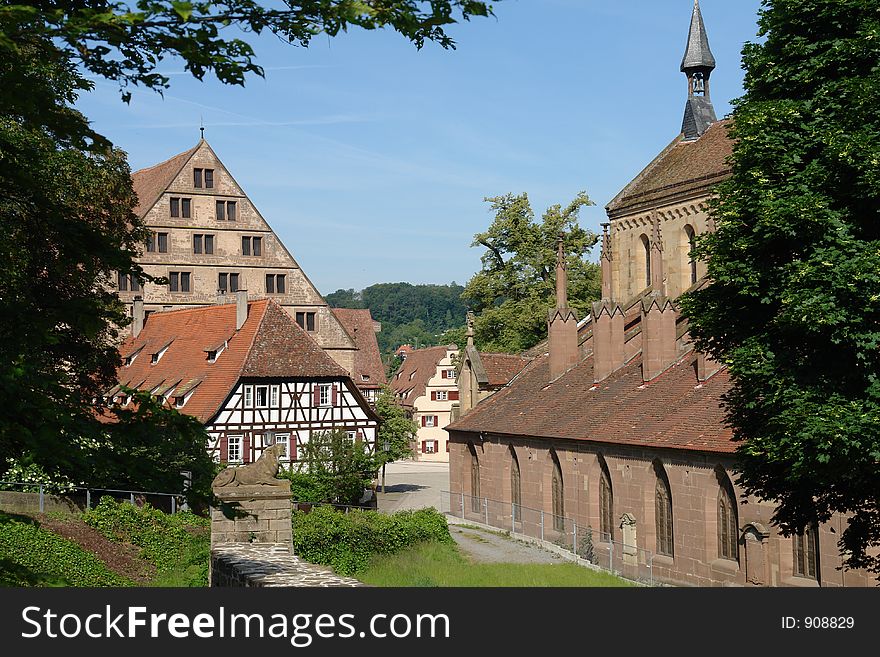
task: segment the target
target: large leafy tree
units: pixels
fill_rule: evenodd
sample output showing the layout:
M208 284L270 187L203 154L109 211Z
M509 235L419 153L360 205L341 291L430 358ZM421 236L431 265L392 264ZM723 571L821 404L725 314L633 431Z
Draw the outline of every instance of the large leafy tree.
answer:
M384 385L376 401L376 411L380 418L380 422L376 445L376 455L377 461L382 467L382 479L381 484L383 493L385 488L385 465L391 462L412 457L418 429L418 425L407 416L406 412L399 403L390 387Z
M582 207L593 204L585 193L581 192L566 206L556 204L547 209L540 222L536 222L527 194L515 195L511 194L484 199L491 204L496 217L487 231L475 235L472 245L485 247L485 253L481 256L482 268L467 284L462 296L478 314L475 321L475 336L482 349L514 353L530 348L546 337L547 310L555 304L555 272L558 235L563 232L569 279L569 304L582 319L600 292L600 268L584 258L597 241L596 235L578 226L578 213Z
M47 1L26 4L0 3L0 49L14 49L18 43L36 36L48 37L67 60L78 62L89 72L118 82L124 88L133 84L158 89L168 87L169 78L156 70L165 58L176 57L182 60L186 69L199 79L212 71L221 82L242 85L248 73L262 75L262 68L256 63L254 49L243 37L249 34L272 33L290 44L308 46L312 38L323 33L332 37L352 27L370 30L390 27L421 48L426 41L433 41L445 48L454 47L454 42L444 29L460 20L492 15L491 5L481 0L286 0L276 3L259 3L252 0L202 1L172 0L137 0L130 2L99 0L76 0L71 2ZM123 90L123 97L128 101L131 92Z
M366 29L393 28L420 48L427 39L449 48L455 45L443 29L459 20L492 13L487 3L469 0L312 0L265 5L247 0L224 2L149 1L113 2L80 0L71 2L0 3L0 206L0 454L94 485L109 482L114 472L131 486L160 486L164 480L141 469L144 464L159 465L179 479L178 465L189 462L195 479L202 480L206 467L175 436L189 436L201 448L203 437L171 410L142 402L141 412L120 413L115 429L96 421L104 411L104 395L116 383L118 329L128 323L122 305L110 291L116 271L146 279L134 259L147 233L132 210L136 203L125 155L91 129L85 116L72 109L78 94L92 87L80 71L119 82L124 101L129 99L132 84L162 91L169 79L156 71L164 58L175 57L199 80L211 71L223 83L242 84L248 74L262 74L247 38L266 30L303 47L317 34L335 35L353 25Z
M732 176L720 186L713 210L718 232L702 237L697 253L707 260L712 285L681 300L697 345L728 364L733 386L726 398L727 417L739 445L740 481L748 492L779 503L773 518L785 532L801 532L809 523L828 520L834 512L848 513L848 523L839 540L849 566L880 571L876 549L880 544L880 112L880 12L874 0L765 0L759 23L764 42L744 48L745 95L736 102L732 134L735 141Z

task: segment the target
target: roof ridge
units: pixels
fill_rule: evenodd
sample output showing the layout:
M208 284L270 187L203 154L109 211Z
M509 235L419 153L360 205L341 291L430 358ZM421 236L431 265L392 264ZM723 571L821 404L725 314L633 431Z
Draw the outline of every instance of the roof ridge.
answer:
M187 154L193 152L201 145L202 141L200 140L196 145L189 149L171 156L165 160L150 166L142 168L132 172L131 175L145 172L165 165L177 158Z
M151 311L154 313L153 317L162 317L174 314L189 312L203 311L209 309L214 309L233 305L237 302L233 301L228 302L207 304L189 307L182 307ZM254 298L248 300L248 304L267 303L273 300L266 298Z

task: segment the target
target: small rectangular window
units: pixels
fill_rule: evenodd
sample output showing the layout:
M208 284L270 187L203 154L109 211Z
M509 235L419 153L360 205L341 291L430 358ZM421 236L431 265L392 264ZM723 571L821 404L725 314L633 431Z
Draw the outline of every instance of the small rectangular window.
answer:
M168 253L168 233L160 233L162 232L156 234L157 238L158 252L163 253Z
M311 332L315 331L316 321L316 312L296 312L295 320L298 325L305 330Z
M243 387L244 408L253 408L253 386L247 385Z
M128 291L128 279L129 281L128 275L122 272L118 272L117 277L117 286L119 291Z
M254 256L261 256L262 248L262 237L253 237L252 242L252 252Z
M255 386L256 400L255 408L264 408L268 407L269 399L268 400L269 390L268 386Z
M156 252L156 232L151 232L146 240L146 252Z
M218 290L223 293L226 293L228 290L228 273L219 273L218 278Z
M203 175L202 177L203 170L200 168L193 168L194 178L194 188L202 188L202 183Z
M436 392L436 400L439 401L444 401L448 400L448 392L444 390L441 390Z
M204 169L204 183L205 188L210 189L214 188L214 176L213 178L214 170L212 169Z
M220 221L225 220L225 209L226 205L225 201L216 201L215 208L216 206L216 220Z
M270 407L277 408L279 404L279 394L280 390L278 385L274 386L271 386L270 393Z
M204 236L201 234L193 234L193 254L201 254L203 251L203 244Z
M251 255L251 237L243 236L241 239L241 249L242 255L248 256Z
M190 283L190 276L191 276L190 272L181 272L180 278L181 290L183 292L191 292Z
M170 216L173 218L178 218L180 215L180 199L173 197L170 200Z
M266 274L266 293L271 294L278 293L276 294L281 294L285 293L286 283L286 274Z
M427 416L424 416L425 424L424 426L429 427L434 427L435 425L435 416L431 415Z
M271 274L266 274L266 293L275 293L275 275Z
M169 291L174 292L179 291L179 272L169 272Z
M275 444L283 446L279 457L285 460L289 460L289 434L276 434L275 439Z
M239 289L239 273L231 273L229 276L229 292L237 292Z
M214 235L204 235L204 254L214 254Z
M228 221L236 221L236 201L228 201L226 204L226 213Z
M229 436L227 440L227 461L234 463L240 462L242 459L242 436Z
M327 406L331 404L331 386L327 384L319 385L319 405L323 406Z
M181 198L181 216L184 218L191 218L191 199L187 198Z

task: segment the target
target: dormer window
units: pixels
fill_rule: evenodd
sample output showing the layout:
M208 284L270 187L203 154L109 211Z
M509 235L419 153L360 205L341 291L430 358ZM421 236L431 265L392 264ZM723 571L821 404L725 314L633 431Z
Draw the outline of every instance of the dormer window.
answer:
M210 349L205 349L206 353L208 362L212 363L216 362L219 356L228 346L228 341L224 341L223 343L217 346Z
M143 347L125 357L124 362L125 367L131 366L137 357L140 353Z
M151 355L151 364L157 364L161 358L166 352L170 346L171 342L169 342L158 351Z
M184 407L187 402L191 397L193 395L194 389L192 389L182 395L179 395L174 398L174 408L180 408Z
M409 378L409 380L412 380L414 377L416 373L414 370L410 375Z
M366 381L365 382L370 380L370 376L365 374L363 374L361 375L362 381Z

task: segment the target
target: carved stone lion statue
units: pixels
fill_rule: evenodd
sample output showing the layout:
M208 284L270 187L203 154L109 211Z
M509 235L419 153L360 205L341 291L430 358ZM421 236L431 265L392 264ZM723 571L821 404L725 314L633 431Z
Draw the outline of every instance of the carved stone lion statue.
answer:
M243 485L252 485L275 486L280 485L283 480L277 479L276 476L279 470L279 460L283 450L283 445L275 444L265 449L257 461L246 465L235 467L228 467L219 473L212 482L212 488L233 487Z

